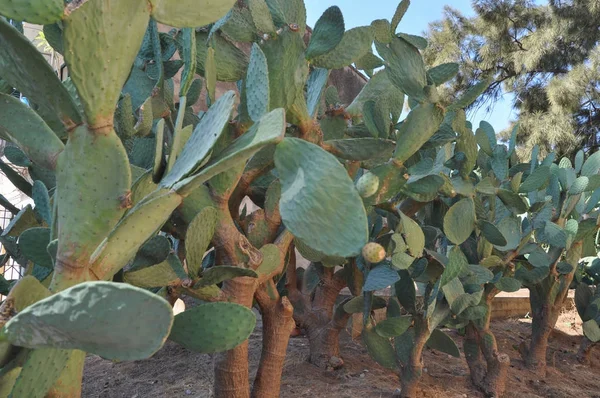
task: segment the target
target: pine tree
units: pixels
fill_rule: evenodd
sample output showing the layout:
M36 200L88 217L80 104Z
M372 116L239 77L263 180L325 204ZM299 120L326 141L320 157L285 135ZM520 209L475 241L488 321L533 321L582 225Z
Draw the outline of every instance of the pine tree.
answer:
M425 60L431 67L446 62L458 62L462 68L456 78L445 87L444 94L451 101L486 75L493 75L494 81L474 107L491 107L503 93L514 93L513 107L518 112L518 119L510 122L519 123L518 152L523 158L528 158L534 145L540 145L540 156L554 149L560 155L568 155L581 146L592 152L600 148L600 12L600 0L550 0L547 5L536 5L532 0L476 0L472 4L477 16L468 18L455 9L446 6L443 19L430 24L427 36L430 45L425 52ZM513 126L500 134L507 137Z

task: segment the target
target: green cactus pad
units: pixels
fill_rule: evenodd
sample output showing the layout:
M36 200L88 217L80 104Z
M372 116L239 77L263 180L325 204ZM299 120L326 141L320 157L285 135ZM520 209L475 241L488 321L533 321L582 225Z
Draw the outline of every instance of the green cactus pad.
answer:
M198 283L193 287L206 287L211 285L215 285L224 281L239 277L248 277L257 278L258 274L254 270L235 266L219 265L210 268L202 273L202 277Z
M152 171L148 170L142 176L138 177L133 184L132 189L131 201L134 206L140 202L148 195L155 191L158 185L153 182L153 178Z
M528 208L526 201L522 197L515 193L511 191L503 189L498 189L497 194L498 197L506 207L516 214L521 214L527 212Z
M394 349L389 339L381 336L377 333L375 327L371 324L366 324L362 332L362 340L372 358L380 365L389 369L396 369L396 357Z
M455 63L445 63L436 66L428 70L427 74L435 86L439 86L453 78L458 74L459 68L459 64Z
M306 52L306 58L310 60L325 54L335 49L340 43L344 37L345 25L343 16L341 10L336 6L332 6L325 11L318 20L315 25Z
M461 244L470 236L475 226L475 208L473 200L469 198L465 198L455 204L449 209L444 218L444 231L449 240L456 244Z
M18 99L8 95L0 94L0 136L4 139L13 143L23 150L29 159L43 167L51 169L55 168L57 155L65 148L61 141L39 116L30 108Z
M322 55L313 58L311 63L316 67L328 69L339 69L349 65L362 57L371 50L374 34L372 26L364 26L351 29L345 32L342 39L336 47L331 51Z
M283 109L275 109L261 118L259 122L254 124L251 129L237 139L217 156L213 158L202 168L200 172L178 183L173 188L183 196L187 196L195 189L216 175L221 173L238 164L246 161L262 148L269 144L273 144L282 140L285 130L285 114Z
M477 224L482 234L486 240L494 245L499 246L503 246L507 245L506 239L494 224L489 222L485 220L479 220Z
M230 91L220 97L218 101L214 103L203 117L177 158L172 168L160 183L160 187L171 187L196 169L209 154L224 130L224 128L229 121L234 106L235 96L234 91Z
M384 69L373 76L367 83L346 110L351 116L361 116L364 104L371 100L380 100L391 105L393 117L395 123L398 119L403 108L405 94L399 89L392 84L389 78L389 71Z
M421 257L422 254L425 247L425 237L423 231L418 223L417 223L411 218L400 212L402 229L410 254L415 257Z
M256 323L256 317L251 310L243 306L232 303L216 302L196 306L178 314L175 318L169 339L191 350L203 353L210 353L230 350L245 341L253 331Z
M259 33L265 33L274 34L276 30L267 3L263 0L248 0L248 5L254 24L256 28Z
M587 321L583 323L583 330L584 334L588 339L594 343L600 341L600 328L597 321L593 319Z
M448 262L442 274L440 281L440 288L442 288L448 283L460 275L464 271L468 268L468 261L459 246L454 246L450 251L448 257Z
M387 287L396 283L400 278L397 271L385 264L381 264L371 270L368 274L363 287L363 292L367 292L372 291L383 289Z
M27 1L8 1L0 3L0 15L18 21L24 21L33 24L43 25L52 24L61 20L64 13L64 4L63 0L29 0Z
M525 193L535 191L543 187L547 183L550 176L550 166L540 166L533 171L525 180L521 185L518 192Z
M31 160L27 156L19 147L13 145L4 147L4 155L9 162L14 165L20 167L28 167L32 165Z
M52 219L50 199L49 195L48 190L42 181L35 180L32 189L32 197L34 201L35 205L34 211L37 216L44 222L48 225L52 225Z
M14 361L6 366L0 370L0 397L9 397L12 389L22 369L21 367L15 364L13 366Z
M397 7L393 17L392 20L390 30L391 28L391 34L395 34L398 26L400 22L404 16L410 4L410 0L402 0Z
M304 86L308 72L308 65L304 57L304 43L301 37L303 36L290 31L285 31L274 40L269 40L262 45L262 49L266 57L268 66L270 90L270 109L283 108L287 110L295 103L297 97L304 96Z
M196 278L202 266L202 260L204 255L207 250L213 236L218 217L217 210L213 207L209 206L201 210L188 226L186 237L186 256L189 274L191 278Z
M518 280L514 278L506 277L502 277L499 281L495 283L495 286L498 290L506 292L514 292L518 291L521 287L521 282Z
M322 96L329 77L329 72L327 69L319 68L315 68L310 74L307 83L307 106L309 114L312 117L316 116L317 110L318 112Z
M224 0L216 1L204 0L200 1L196 0L150 0L152 13L152 17L163 24L176 27L188 27L193 28L207 25L218 20L226 14L235 4L235 0Z
M87 261L88 257L117 223L128 207L127 197L131 184L131 171L125 150L114 130L107 134L96 134L90 131L83 125L73 131L66 147L59 157L57 167L57 184L60 188L55 199L58 204L57 218L59 243L57 260L73 264Z
M398 132L397 148L394 154L394 158L401 162L405 161L417 152L422 146L426 142L431 138L439 128L443 121L444 115L443 110L434 104L423 104L413 109L402 124Z
M325 141L323 145L326 150L336 156L342 159L356 161L364 161L374 159L385 161L391 158L396 144L391 140L372 138L350 138L348 139L342 139Z
M521 222L519 218L511 216L503 218L497 225L498 230L500 231L507 241L507 245L503 246L498 246L497 249L501 251L505 251L512 250L516 249L519 245L521 240Z
M128 285L109 282L87 282L72 287L33 304L20 312L5 325L3 333L12 344L29 348L42 348L79 349L108 359L119 360L138 360L147 358L161 348L170 331L173 320L172 310L168 302L150 292Z
M29 306L51 295L50 291L45 287L34 277L29 274L18 281L13 288L12 288L8 297L12 298L14 301L14 307L15 311L20 312Z
M306 27L306 11L304 1L300 0L266 0L266 2L272 15L274 21L277 26L292 25L297 25L297 31L304 35Z
M1 235L2 237L9 236L16 237L26 230L32 227L39 225L36 219L35 214L33 210L29 204L25 208L21 209L4 230Z
M386 319L382 321L377 324L375 330L378 335L385 338L391 338L396 337L401 335L411 326L412 322L412 316L400 316Z
M123 278L124 282L128 283L141 288L152 288L168 286L173 284L181 280L181 274L185 275L182 265L174 254L169 254L166 260L160 263L123 273Z
M218 34L211 39L214 43L216 71L216 76L218 81L227 82L234 82L243 78L246 72L248 61L247 55L230 42ZM208 32L196 32L196 73L202 76L206 76L206 69L208 50L207 44L208 36Z
M389 50L382 54L389 64L389 77L392 83L412 98L419 101L424 99L423 89L427 84L426 71L423 59L417 48L412 45L404 39L395 37L389 45Z
M269 111L270 100L269 93L269 76L267 62L266 58L259 46L255 43L252 48L246 80L246 102L249 115L253 121L257 122L265 114Z
M54 71L41 53L26 37L22 35L4 19L0 19L0 39L2 43L0 50L0 76L13 87L17 88L21 93L37 105L36 111L48 125L52 129L61 137L66 137L66 129L82 122L82 119L73 100L56 75Z
M460 352L456 344L453 339L439 329L434 329L426 343L427 347L443 352L447 354L455 357L460 358Z
M18 242L21 253L29 260L38 265L48 268L53 268L53 260L47 251L47 247L50 242L50 228L38 228L32 228L25 231L19 236L19 240Z
M287 138L277 147L275 154L275 163L282 185L280 208L283 222L290 232L312 248L330 256L349 257L359 254L368 239L367 217L362 201L346 171L334 156L315 145L299 139Z
M141 45L149 20L149 8L146 0L119 1L115 0L89 0L72 11L64 20L65 58L69 68L69 73L83 104L88 123L94 127L104 127L113 123L113 114L122 88L130 73L131 67Z
M346 302L343 306L344 311L350 314L359 313L363 313L364 309L364 296L357 296ZM374 296L372 303L372 309L374 310L384 308L386 307L386 300L378 296Z
M581 176L591 176L597 174L600 170L600 154L594 152L583 164L581 170Z
M158 264L166 260L172 250L170 240L166 237L162 235L156 235L151 238L140 248L135 257L129 270L131 271L141 269L153 265Z
M279 248L273 244L265 244L260 250L263 256L263 260L259 266L256 270L256 273L260 275L268 275L275 271L278 267L280 265L281 255Z
M20 397L35 398L44 398L65 367L70 357L71 350L62 350L51 348L43 348L29 351L26 360L18 377L12 389L10 397L16 398Z
M174 192L166 192L149 198L135 206L117 225L102 244L96 249L91 259L92 268L96 275L106 278L110 278L130 261L143 243L159 229L167 221L174 209L181 204L182 198Z

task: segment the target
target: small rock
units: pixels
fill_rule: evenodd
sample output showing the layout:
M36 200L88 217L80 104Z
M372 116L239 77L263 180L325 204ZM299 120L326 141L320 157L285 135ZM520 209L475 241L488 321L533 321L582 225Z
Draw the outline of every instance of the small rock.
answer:
M364 378L365 376L364 372L363 374L362 372L359 376L360 378Z
M185 392L186 395L191 395L192 393L193 392L189 389L186 389Z

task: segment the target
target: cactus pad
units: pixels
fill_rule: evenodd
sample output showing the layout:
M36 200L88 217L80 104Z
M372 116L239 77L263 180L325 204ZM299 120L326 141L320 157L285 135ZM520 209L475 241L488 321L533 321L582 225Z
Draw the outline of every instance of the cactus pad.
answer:
M473 200L469 198L466 198L456 203L449 209L444 218L444 231L450 241L456 244L461 244L470 236L475 226L475 208Z
M20 234L18 243L21 253L29 260L38 265L48 268L53 268L53 261L47 250L47 247L50 242L50 228L31 228Z
M362 332L362 340L372 358L380 365L389 369L394 369L397 367L396 362L396 356L392 345L389 339L381 336L376 331L372 324L366 324Z
M88 123L94 127L104 127L113 123L113 115L121 90L129 75L135 58L141 45L149 20L149 8L146 0L121 1L117 0L89 0L72 11L64 20L65 58L69 68L69 74L76 87L85 111Z
M169 254L169 256L163 261L157 264L130 271L123 274L123 278L124 282L128 283L141 288L151 288L168 286L180 281L181 277L185 277L185 272L180 262L174 254Z
M344 36L345 26L344 19L341 10L336 6L332 6L325 11L318 20L314 27L308 47L306 51L306 56L309 60L325 54L336 48Z
M41 166L50 169L55 169L57 155L65 148L61 141L56 135L46 124L41 117L30 108L18 99L8 95L0 94L0 135L6 140L15 144L22 149L29 159Z
M363 26L351 29L345 32L342 39L336 47L331 51L312 59L312 63L317 67L328 69L339 69L349 65L358 60L371 50L374 32L372 26Z
M283 109L275 109L261 118L259 122L254 124L251 129L237 139L217 156L211 159L201 170L198 174L191 176L175 185L174 189L178 191L182 196L187 196L196 188L216 175L229 169L237 165L241 162L245 162L257 152L266 145L276 143L282 140L285 130L286 123L285 118L285 113Z
M283 222L290 232L312 248L330 256L348 257L357 255L368 240L368 230L366 213L360 197L346 171L336 158L316 145L295 138L286 138L277 148L275 154L275 163L282 185L280 208Z
M108 134L94 134L83 125L72 132L65 150L60 155L57 166L57 183L60 188L55 199L58 205L57 214L59 246L57 256L57 261L66 261L70 264L88 260L89 256L118 222L128 207L127 195L131 185L131 173L126 152L120 140L114 131Z
M9 1L3 2L0 6L0 15L5 16L6 18L18 21L25 21L34 24L42 25L51 24L60 21L63 16L64 0L28 0L26 1Z
M95 251L91 258L93 271L99 276L109 278L126 265L134 256L143 243L163 225L177 206L181 204L182 198L174 192L167 192L147 199L134 207L119 223Z
M434 329L426 343L429 348L437 350L458 358L460 357L460 352L456 344L453 339L439 329Z
M12 389L10 397L16 398L20 397L35 398L44 398L49 390L58 378L65 367L69 359L71 351L51 348L45 348L28 351L26 360L18 377Z
M256 317L251 310L243 306L232 303L217 302L204 304L191 308L182 313L178 314L175 318L169 339L191 350L203 353L209 353L225 351L233 348L245 341L251 335L256 323Z
M269 111L270 100L269 91L269 75L266 57L258 45L254 43L252 48L246 81L246 104L248 109L248 113L252 120L256 122L265 114Z
M158 21L169 26L182 27L192 27L205 26L218 20L228 12L235 3L235 0L221 0L217 1L205 0L200 1L196 0L150 0L152 11L152 17Z
M87 282L72 287L31 305L11 319L4 327L3 334L12 344L32 348L43 348L78 349L95 354L108 359L121 360L137 360L149 357L162 347L170 331L173 319L172 309L165 300L147 291L127 285L108 282Z
M210 206L202 209L189 225L186 234L186 256L190 278L196 278L202 266L202 260L204 255L208 248L214 233L217 222L218 216L216 209Z
M230 91L219 98L219 100L213 104L197 126L174 163L173 167L163 179L160 184L163 187L171 187L183 178L187 176L196 169L201 162L207 157L221 135L230 118L234 105L235 95L233 91Z
M22 35L5 20L0 18L0 39L2 43L0 50L0 76L13 87L17 88L23 95L35 102L38 107L37 112L51 128L61 136L66 136L66 127L81 123L82 119L71 97L56 75L54 71L40 52L26 37Z

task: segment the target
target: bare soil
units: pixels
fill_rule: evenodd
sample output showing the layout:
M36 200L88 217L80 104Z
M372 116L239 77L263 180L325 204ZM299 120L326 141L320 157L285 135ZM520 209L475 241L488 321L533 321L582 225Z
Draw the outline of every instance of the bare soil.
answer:
M88 356L85 367L83 396L103 398L212 397L213 360L210 355L191 352L169 341L162 349L148 360L124 363L114 363L95 356ZM575 358L581 337L581 321L573 309L562 314L552 335L548 355L548 374L544 380L525 369L517 351L518 345L530 336L530 319L514 319L493 321L492 328L496 334L501 349L512 358L506 397L533 398L562 398L581 397L600 398L600 356L598 347L592 354L591 366L580 365ZM359 341L353 341L346 332L341 340L341 350L346 366L337 371L325 371L305 362L309 352L307 339L302 336L292 338L289 344L282 383L281 397L346 398L390 397L396 388L400 387L396 373L374 364ZM484 397L479 392L471 387L467 365L463 357L458 359L439 352L427 349L424 355L426 369L421 385L420 398L443 398ZM250 352L251 372L255 372L261 351L261 327L260 321L250 339ZM456 331L448 331L461 348L463 339Z

